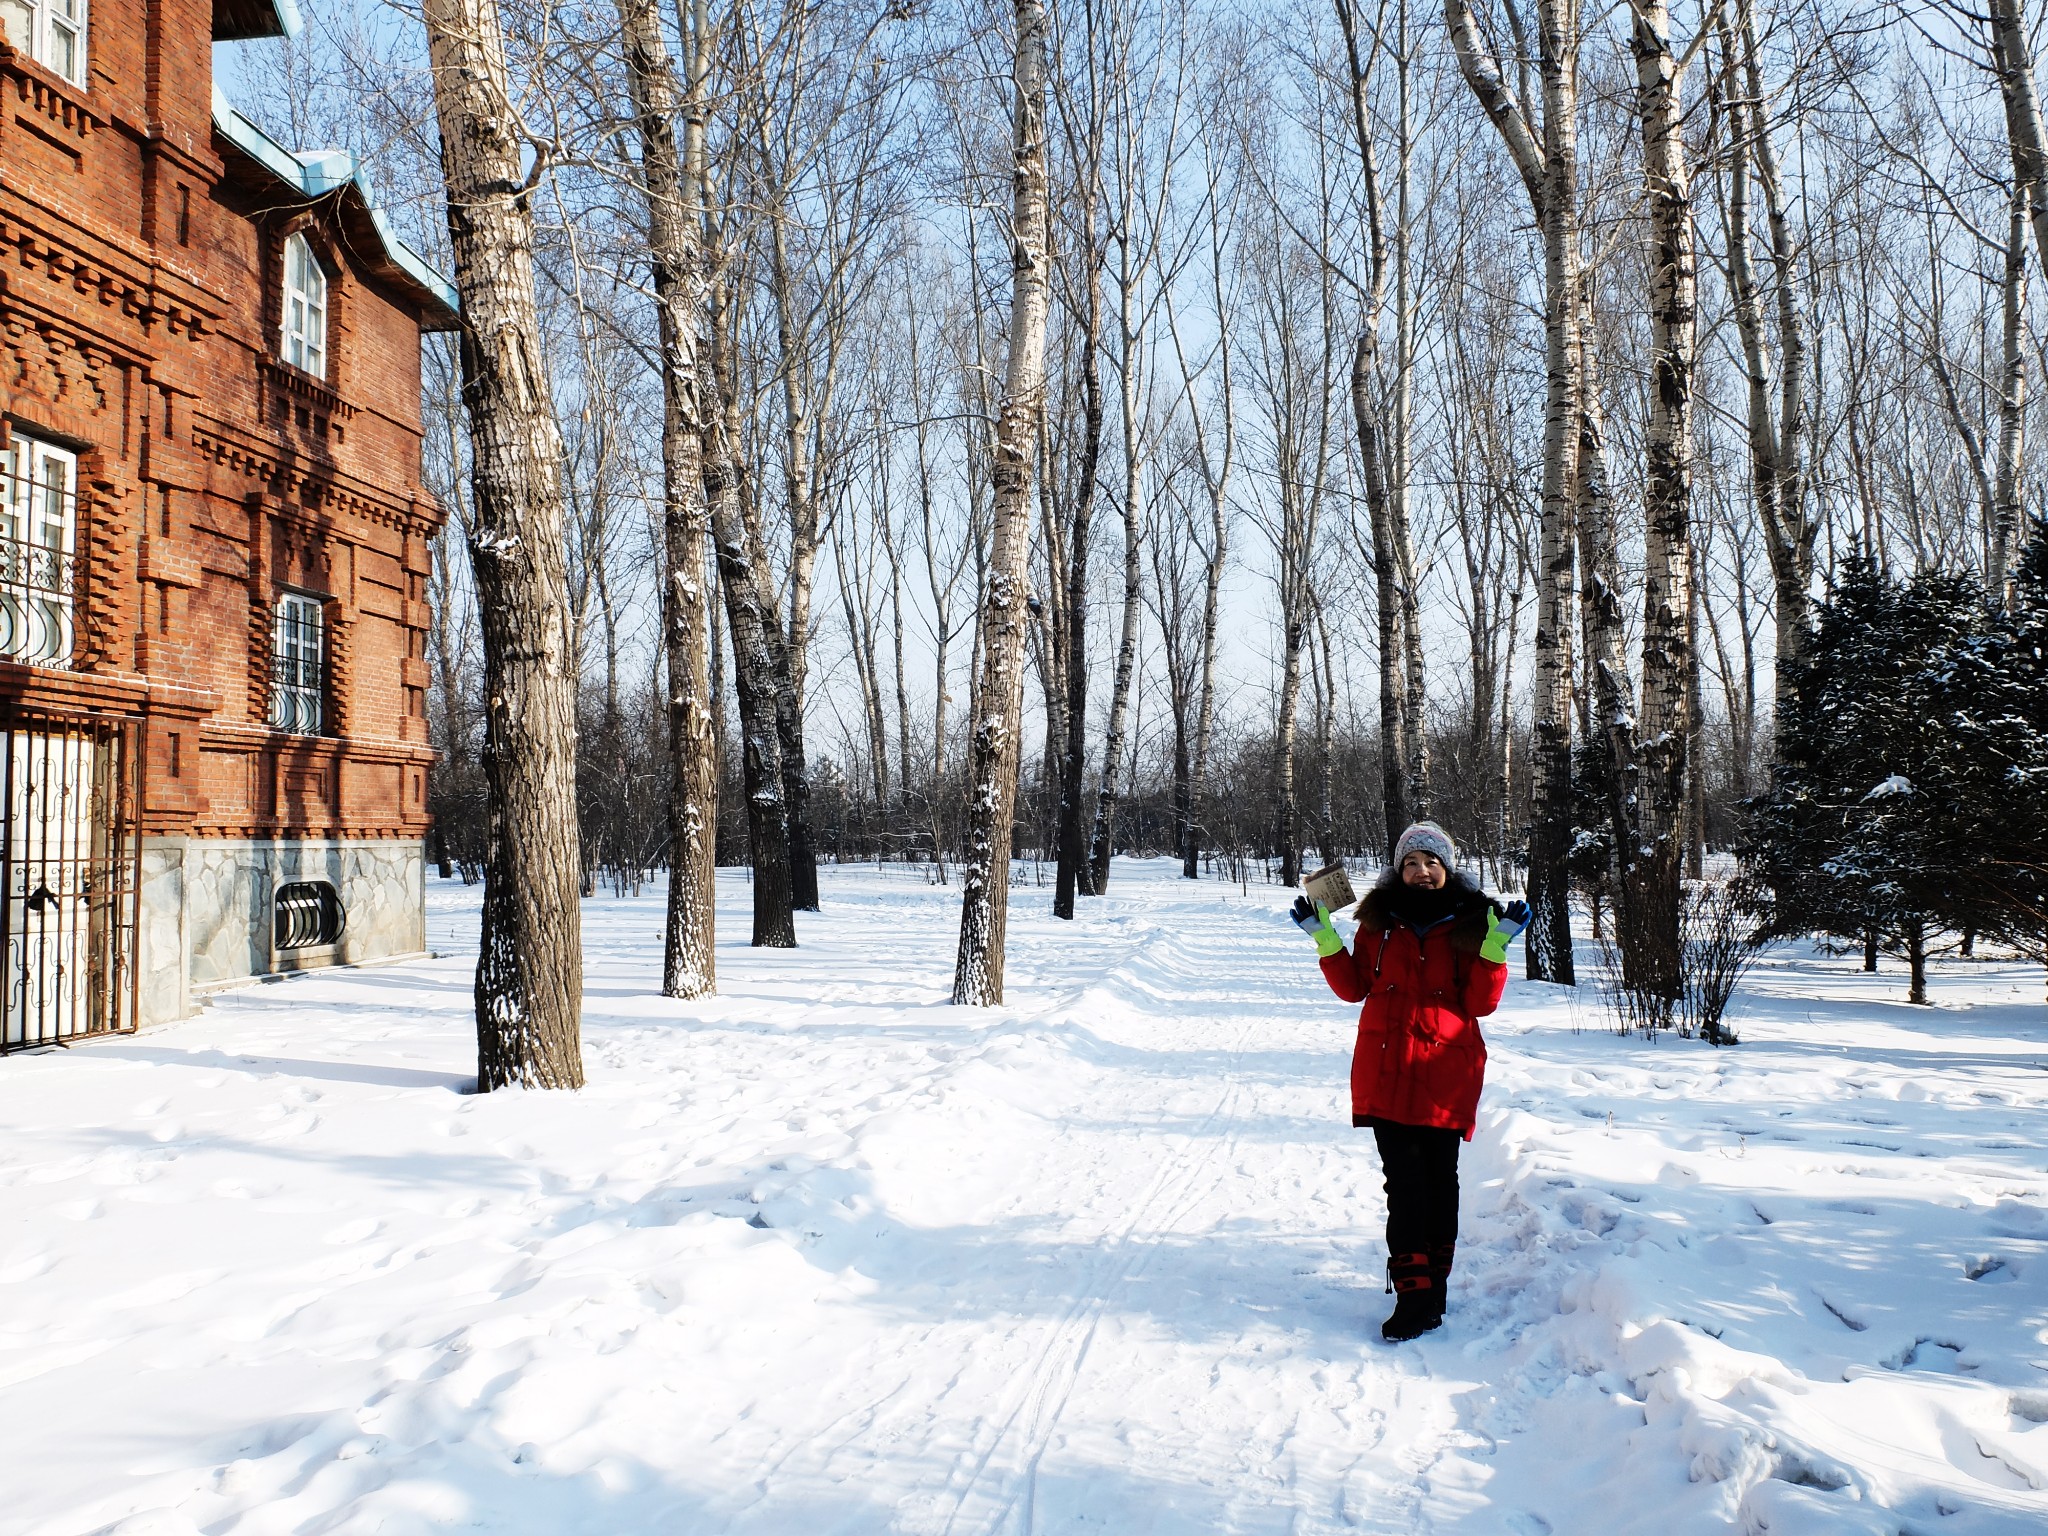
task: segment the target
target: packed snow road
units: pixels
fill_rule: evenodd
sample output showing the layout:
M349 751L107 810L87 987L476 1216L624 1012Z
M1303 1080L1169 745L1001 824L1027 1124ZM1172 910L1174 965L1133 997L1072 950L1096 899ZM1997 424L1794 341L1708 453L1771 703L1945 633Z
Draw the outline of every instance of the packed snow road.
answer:
M1588 996L1512 981L1465 1179L1465 1226L1448 1327L1399 1349L1379 1343L1382 1202L1370 1138L1349 1128L1345 1077L1353 1010L1329 997L1276 889L1178 881L1167 866L1127 864L1076 924L1054 924L1045 891L1014 892L1007 1009L947 1007L957 895L910 870L834 871L794 953L745 949L744 877L725 885L720 998L686 1005L658 997L660 897L589 904L584 1093L469 1095L474 892L433 887L435 961L240 989L175 1029L0 1063L0 1532L502 1532L824 1533L1653 1532L2037 1532L2048 1525L2048 1024L2034 969L1952 961L1936 978L1937 1009L1906 1009L1900 980L1801 955L1774 956L1742 999L1738 1050L1614 1038Z

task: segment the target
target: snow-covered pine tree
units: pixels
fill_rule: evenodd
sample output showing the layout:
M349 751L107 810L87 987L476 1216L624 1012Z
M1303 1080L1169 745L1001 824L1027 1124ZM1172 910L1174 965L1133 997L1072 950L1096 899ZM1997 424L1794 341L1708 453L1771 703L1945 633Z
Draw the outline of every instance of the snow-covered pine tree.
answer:
M1957 892L1968 887L1984 854L1972 841L1971 811L1957 799L1964 781L1954 722L1938 713L1935 660L1975 637L1984 619L1979 585L1963 576L1930 573L1897 583L1860 558L1848 562L1820 611L1813 641L1792 670L1793 693L1780 701L1780 758L1773 791L1756 807L1751 860L1771 895L1770 929L1779 933L1820 932L1854 940L1874 932L1879 947L1909 959L1912 1002L1926 1002L1925 963L1928 939L1958 915Z
M1946 730L1952 762L1944 784L1957 833L1977 855L1953 892L1951 923L2005 940L2038 959L2048 961L2048 524L2037 522L2014 577L2012 602L1989 607L1978 631L1932 656L1925 685L1929 715Z

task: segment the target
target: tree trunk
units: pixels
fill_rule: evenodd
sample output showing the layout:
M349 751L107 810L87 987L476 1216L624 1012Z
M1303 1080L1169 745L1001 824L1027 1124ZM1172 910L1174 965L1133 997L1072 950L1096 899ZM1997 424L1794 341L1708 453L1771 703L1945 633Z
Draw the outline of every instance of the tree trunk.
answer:
M1606 745L1608 761L1608 822L1613 854L1609 881L1614 893L1625 975L1634 983L1641 950L1629 939L1634 908L1631 879L1642 836L1635 683L1627 658L1618 535L1606 467L1603 406L1598 380L1598 339L1583 282L1580 316L1579 450L1576 495L1582 626L1591 694L1590 727Z
M1312 662L1319 661L1316 736L1317 771L1316 784L1316 844L1320 862L1326 865L1336 861L1337 856L1334 832L1334 737L1336 706L1336 679L1333 648L1325 609L1319 597L1312 608L1318 647Z
M765 615L776 682L775 706L789 850L792 903L798 910L817 911L820 904L815 850L810 822L808 766L804 737L803 702L815 562L820 541L819 517L810 462L811 414L807 339L798 332L786 242L786 219L770 216L771 275L785 398L785 489L791 534L788 625L786 631L775 613ZM754 559L764 597L768 595L765 541L755 537Z
M894 685L898 731L898 796L907 809L912 798L911 761L912 745L911 712L907 680L903 584L898 534L893 525L885 525L886 548L891 570L890 596Z
M471 427L474 530L469 540L483 635L485 720L484 771L489 799L489 837L475 993L479 1086L581 1087L579 845L575 800L576 660L569 631L563 528L563 449L554 411L534 287L532 212L524 191L526 146L511 99L496 0L426 0L423 10L430 52L457 287L461 298L463 395Z
M781 627L768 592L765 550L748 526L750 559L762 605L763 639L767 648L779 777L781 781L791 901L794 908L813 912L820 908L815 856L810 828L808 779L803 731L801 650L793 650ZM750 492L742 474L739 489L743 497ZM808 601L803 604L808 625Z
M1645 949L1638 969L1654 995L1675 1005L1680 989L1680 905L1687 830L1690 721L1688 702L1692 668L1691 559L1692 432L1697 290L1689 173L1683 136L1682 76L1671 42L1667 0L1644 0L1635 8L1631 36L1636 65L1650 236L1649 291L1651 374L1646 435L1642 694L1640 739L1642 844L1624 852L1625 864L1636 872L1634 939Z
M1372 384L1377 340L1373 327L1363 327L1354 343L1350 379L1351 404L1361 447L1375 587L1379 667L1380 767L1385 841L1381 856L1388 859L1401 833L1410 822L1407 727L1402 663L1404 640L1398 575L1400 563L1395 547L1384 441Z
M2016 189L2011 202L2009 231L2003 277L2002 366L1999 411L2000 429L1995 463L1994 494L1987 564L1987 589L1994 603L2010 603L2013 595L2013 568L2018 558L2024 517L2022 475L2028 372L2026 304L2026 192Z
M1019 758L1026 614L1024 605L1034 457L1044 405L1044 354L1048 301L1048 179L1045 135L1046 15L1043 0L1016 0L1013 165L1013 288L1008 357L992 466L992 551L979 624L980 669L970 760L967 843L962 916L953 998L958 1005L993 1005L1002 1003L1010 854Z
M1699 637L1700 614L1705 604L1700 563L1696 560L1691 567L1692 592L1688 608L1688 667L1686 683L1686 714L1689 758L1684 877L1695 882L1703 878L1706 848L1707 808L1704 763L1704 719L1701 647ZM1735 715L1738 707L1732 693L1727 700L1730 717ZM1739 733L1739 726L1731 726L1731 737Z
M663 993L689 999L715 993L715 837L718 779L718 745L711 712L709 603L705 588L704 417L699 389L698 337L704 308L704 273L696 207L702 150L701 60L692 49L686 142L679 153L673 122L683 100L664 38L659 0L618 0L628 80L639 133L660 346L663 394L662 424L664 600L661 614L667 666L669 884L664 942Z
M1058 839L1054 916L1068 920L1074 916L1076 893L1093 895L1099 892L1085 842L1088 662L1087 645L1088 563L1093 506L1098 485L1104 414L1100 364L1101 300L1101 258L1096 244L1095 211L1096 173L1092 165L1083 171L1082 213L1087 239L1082 348L1083 433L1078 478L1066 556L1065 583L1060 617L1065 624L1064 649L1066 708Z
M2037 248L2044 267L2048 267L2048 136L2044 130L2022 0L1988 0L1987 11L1993 46L1993 63L1998 76L2007 122L2016 196L2024 193L2027 199Z
M1278 784L1279 816L1278 838L1281 858L1280 876L1282 885L1291 887L1299 883L1301 834L1295 761L1295 745L1302 653L1306 639L1306 620L1294 610L1298 605L1292 603L1285 619L1283 667L1276 733L1276 768Z
M1124 589L1121 634L1114 676L1090 855L1090 895L1106 892L1114 843L1114 819L1122 776L1136 659L1142 595L1141 532L1137 502L1139 483L1137 448L1128 441L1137 429L1131 384L1125 382L1126 490L1122 512L1124 531Z
M1420 569L1416 557L1410 513L1413 452L1413 391L1416 319L1411 268L1413 122L1412 61L1406 0L1397 8L1396 75L1398 98L1396 161L1396 209L1391 244L1394 285L1395 374L1392 393L1394 432L1391 482L1388 487L1390 531L1399 568L1404 682L1403 719L1405 730L1404 773L1409 814L1419 818L1432 816L1425 663L1420 616Z
M767 631L775 622L763 595L742 508L744 468L739 461L740 415L733 384L725 315L713 316L710 366L702 377L718 403L706 444L704 478L734 658L734 688L739 706L743 788L747 798L753 883L753 946L795 947L791 881L776 709L777 675Z
M1528 977L1568 984L1575 982L1565 861L1571 842L1571 767L1573 550L1571 542L1579 441L1578 252L1576 137L1578 11L1574 0L1538 0L1541 138L1505 85L1487 44L1481 40L1468 0L1446 0L1446 18L1462 74L1501 137L1526 186L1543 240L1546 391L1543 480L1537 582L1531 822L1527 894L1532 914L1525 946Z
M1408 340L1406 321L1407 166L1405 49L1400 49L1403 71L1400 188L1403 195L1397 213L1402 282L1397 297L1397 409L1386 412L1379 383L1380 327L1391 259L1369 95L1368 62L1384 56L1379 17L1365 19L1352 0L1333 0L1346 48L1348 119L1359 158L1366 224L1367 273L1362 296L1363 311L1352 353L1348 392L1360 447L1375 586L1379 670L1380 770L1385 841L1383 856L1387 858L1416 810L1412 802L1418 771L1427 767L1411 738L1417 691L1407 659L1408 624L1404 583L1412 579L1413 555L1406 547L1404 410ZM1362 45L1361 24L1372 29L1370 50ZM1391 413L1393 442L1384 424Z
M1741 97L1730 105L1726 244L1730 293L1747 376L1747 418L1753 493L1773 578L1775 631L1774 726L1790 698L1793 672L1806 646L1817 523L1807 511L1805 456L1806 323L1801 299L1799 257L1763 101L1763 82L1752 0L1740 0L1740 74L1738 78L1736 29L1722 11L1718 25L1730 81L1740 80ZM1749 190L1752 173L1764 198L1775 290L1778 400L1773 411L1771 345L1765 329L1763 300L1750 256Z
M1212 541L1206 562L1197 716L1189 781L1189 814L1186 841L1182 851L1184 879L1198 879L1201 810L1205 796L1213 732L1217 641L1220 613L1220 589L1228 542L1228 512L1226 491L1230 454L1226 445L1222 471L1211 492Z
M466 729L462 718L458 676L449 628L452 617L449 590L448 530L444 528L434 541L434 566L442 601L434 607L432 632L437 679L441 688L443 703L443 768L452 774L460 774L466 755ZM446 830L436 819L437 868L440 879L452 878L453 867Z

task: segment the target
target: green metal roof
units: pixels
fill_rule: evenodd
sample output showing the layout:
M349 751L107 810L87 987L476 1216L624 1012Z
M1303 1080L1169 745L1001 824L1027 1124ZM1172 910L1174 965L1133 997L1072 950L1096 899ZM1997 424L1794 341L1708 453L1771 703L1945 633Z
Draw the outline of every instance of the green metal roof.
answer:
M215 129L231 144L311 200L347 187L353 190L391 265L427 292L447 312L444 323L429 326L442 330L453 324L461 306L455 288L399 236L377 203L366 168L352 153L340 150L291 152L232 106L216 85L213 92L212 113ZM291 0L277 0L288 7Z

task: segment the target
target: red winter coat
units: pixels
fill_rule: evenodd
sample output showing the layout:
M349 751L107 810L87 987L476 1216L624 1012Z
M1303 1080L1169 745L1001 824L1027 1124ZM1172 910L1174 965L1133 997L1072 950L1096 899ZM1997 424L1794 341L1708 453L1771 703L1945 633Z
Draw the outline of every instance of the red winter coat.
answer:
M1363 1002L1351 1076L1355 1126L1376 1118L1403 1124L1452 1128L1472 1139L1487 1053L1477 1020L1496 1010L1506 984L1507 965L1482 958L1477 952L1488 928L1489 906L1477 889L1459 881L1466 893L1451 915L1420 933L1388 909L1389 886L1376 887L1359 906L1359 927L1352 946L1320 961L1330 989L1347 1002Z

